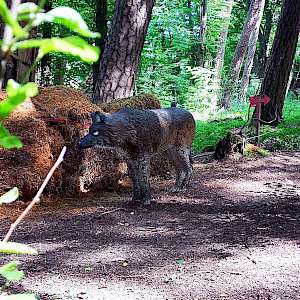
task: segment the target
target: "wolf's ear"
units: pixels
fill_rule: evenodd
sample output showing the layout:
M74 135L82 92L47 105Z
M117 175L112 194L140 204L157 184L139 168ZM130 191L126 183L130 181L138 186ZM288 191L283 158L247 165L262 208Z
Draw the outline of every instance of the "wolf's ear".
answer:
M106 116L100 112L98 111L94 112L93 111L90 115L93 123L97 123L104 122L106 118Z

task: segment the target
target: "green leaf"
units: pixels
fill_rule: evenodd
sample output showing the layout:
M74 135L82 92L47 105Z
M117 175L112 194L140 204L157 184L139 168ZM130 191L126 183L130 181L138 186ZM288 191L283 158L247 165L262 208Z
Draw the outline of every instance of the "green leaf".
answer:
M82 61L92 63L90 62L95 62L98 60L100 51L98 47L90 46L86 41L79 37L71 36L72 37L61 38L57 38L34 40L28 40L19 42L15 45L17 49L40 48L38 56L39 60L45 55L51 52L59 52L70 55L74 56L79 57Z
M36 255L39 253L33 248L24 244L17 243L13 242L0 242L0 253L11 254L21 254Z
M2 138L0 138L0 146L6 149L18 149L22 148L23 145L21 141L18 137L13 135L9 135L9 136Z
M17 10L17 14L19 15L24 14L28 14L38 12L40 9L38 5L32 2L26 2L18 5Z
M24 276L24 272L18 270L18 262L16 261L11 261L0 268L0 275L10 282L17 282L21 280Z
M0 205L2 204L6 204L11 203L18 199L19 195L19 191L17 187L15 187L13 188L0 197Z
M0 300L37 300L38 298L33 294L27 294L25 293L23 294L9 295L5 296L1 296Z
M44 22L49 22L63 25L73 31L85 37L94 38L100 37L100 34L96 32L92 32L89 30L87 25L79 13L75 10L69 7L58 7L53 9L46 13L41 13L37 14L35 19L33 23L34 26L37 26Z
M5 128L3 124L0 123L0 139L9 135L9 131Z
M182 258L178 258L180 259L176 259L176 263L180 265L184 265L185 264L185 260Z
M10 79L7 84L6 93L7 91L7 98L3 101L0 102L0 118L4 118L8 117L11 112L20 104L26 100L27 98L35 96L38 92L38 88L37 84L30 82L23 85L18 84L17 82L11 79ZM16 139L17 138L13 138L8 141L11 142L17 142Z
M9 8L8 8L6 3L4 0L0 0L0 14L5 24L11 27L13 32L15 36L19 38L25 37L29 34L27 32L23 30L19 24L11 14Z

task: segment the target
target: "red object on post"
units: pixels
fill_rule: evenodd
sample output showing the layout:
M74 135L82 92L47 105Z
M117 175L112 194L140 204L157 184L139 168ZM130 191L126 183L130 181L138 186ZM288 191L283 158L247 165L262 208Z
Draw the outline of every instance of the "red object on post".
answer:
M254 96L250 97L250 106L253 107L257 106L258 103L263 103L265 106L270 100L271 99L267 96L265 95L262 97L258 96Z

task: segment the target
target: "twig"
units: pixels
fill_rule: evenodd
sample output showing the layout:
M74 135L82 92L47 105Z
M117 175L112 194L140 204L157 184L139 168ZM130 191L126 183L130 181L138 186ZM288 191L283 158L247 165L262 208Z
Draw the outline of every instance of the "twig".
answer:
M66 151L66 147L63 147L63 148L57 160L47 175L43 183L39 189L36 195L27 207L18 218L11 226L4 239L3 238L3 242L7 242L12 234L14 230L17 226L24 218L33 207L40 199L40 197L42 193L48 182L52 176L57 167L61 164L62 161Z
M121 210L126 210L123 208L118 208L108 211L102 213L97 216L100 216L108 214Z

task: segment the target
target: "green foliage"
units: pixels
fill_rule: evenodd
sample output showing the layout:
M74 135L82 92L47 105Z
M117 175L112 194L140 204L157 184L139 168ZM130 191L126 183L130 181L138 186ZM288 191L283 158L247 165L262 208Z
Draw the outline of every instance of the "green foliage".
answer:
M41 60L43 56L51 52L58 52L79 57L82 61L89 62L94 62L98 60L99 56L99 48L94 47L88 44L86 41L79 37L73 36L69 37L63 38L39 39L32 39L16 43L15 48L18 49L39 48L38 57L37 55L37 60Z
M29 246L23 244L12 242L0 242L0 253L11 254L22 254L33 255L37 255L38 253L35 249Z
M45 22L53 23L56 24L60 24L71 30L75 31L77 33L82 36L90 38L95 38L100 37L100 33L90 31L88 26L77 11L69 7L58 7L53 9L46 13L41 13L37 14L34 20L34 25L36 26L40 25Z
M247 119L247 111L248 113L247 103L242 106L235 106L231 113L225 112L226 113L219 112L213 116L213 119L204 120L203 116L195 115L198 119L196 122L196 135L193 144L193 150L197 152L214 151L216 145L218 141L225 137L228 131L235 128L239 128L244 125ZM285 120L275 128L268 126L262 126L261 137L262 146L272 150L300 150L300 101L291 94L286 98L283 114ZM249 138L255 135L251 127L247 130L247 137ZM199 117L203 118L199 121ZM253 142L251 139L248 141ZM250 115L252 115L252 109Z
M0 205L2 204L6 204L11 203L17 200L19 196L19 191L17 187L15 187L13 188L4 194L5 195L0 196Z
M1 267L0 268L0 275L6 279L6 281L11 282L17 282L21 280L24 276L24 272L18 270L18 262L14 261L12 261L8 263Z
M211 121L196 121L196 135L193 142L193 151L197 152L214 151L215 148L218 141L225 137L228 131L234 128L240 127L244 124L244 120L240 118L236 119L223 119Z
M28 98L36 95L38 91L37 85L34 83L29 83L21 85L14 81L15 80L10 79L7 84L7 90L6 88L7 95L6 99L0 102L0 120L8 117L13 110L20 104ZM17 148L21 148L22 144L20 140L15 136L11 135L7 129L0 122L0 146L8 149Z
M12 16L10 11L5 1L4 0L0 0L0 14L5 24L9 26L12 30L13 34L18 38L23 38L27 36L28 36L28 32L27 32L24 30L22 28L14 17L15 16Z

